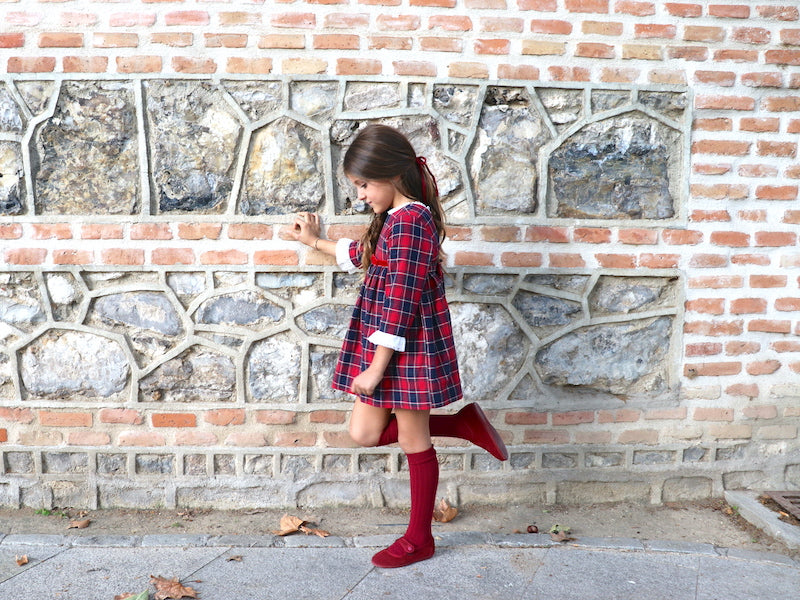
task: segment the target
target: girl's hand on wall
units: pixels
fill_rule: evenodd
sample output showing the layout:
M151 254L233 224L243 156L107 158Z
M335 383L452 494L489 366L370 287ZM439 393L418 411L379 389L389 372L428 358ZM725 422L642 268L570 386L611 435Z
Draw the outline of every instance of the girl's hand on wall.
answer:
M319 217L314 213L302 212L297 215L291 234L295 240L299 241L307 245L312 246L321 236L320 232L321 228Z

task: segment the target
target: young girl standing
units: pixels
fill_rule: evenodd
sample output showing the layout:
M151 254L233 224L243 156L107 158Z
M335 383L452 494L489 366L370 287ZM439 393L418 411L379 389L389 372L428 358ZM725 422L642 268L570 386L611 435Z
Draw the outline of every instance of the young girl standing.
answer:
M378 446L398 442L407 457L410 476L411 512L407 532L389 547L377 553L372 560L377 567L400 567L430 558L436 549L430 528L440 469L430 436L459 437L481 446L501 461L509 456L502 440L476 403L470 404L454 415L430 415L430 410L442 407L463 398L440 258L445 231L443 213L434 176L403 134L388 126L373 124L362 129L346 152L342 170L358 190L358 197L373 209L373 218L361 241L342 239L335 242L321 238L319 217L312 213L301 213L295 221L294 238L335 258L341 267L352 272L362 269L365 275L334 374L332 388L357 395L350 420L350 436L361 446Z

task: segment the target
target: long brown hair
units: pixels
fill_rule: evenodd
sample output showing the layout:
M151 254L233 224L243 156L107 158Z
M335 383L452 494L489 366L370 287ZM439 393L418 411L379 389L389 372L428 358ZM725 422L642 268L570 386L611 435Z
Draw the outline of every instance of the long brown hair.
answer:
M435 224L440 245L445 236L444 213L439 197L435 178L428 168L424 158L416 156L416 152L404 134L389 126L378 124L370 124L360 132L346 151L343 162L343 170L349 176L367 181L393 181L395 188L405 197L421 202L429 207ZM368 268L382 228L389 213L374 213L367 230L361 240L363 249L362 264L364 269Z

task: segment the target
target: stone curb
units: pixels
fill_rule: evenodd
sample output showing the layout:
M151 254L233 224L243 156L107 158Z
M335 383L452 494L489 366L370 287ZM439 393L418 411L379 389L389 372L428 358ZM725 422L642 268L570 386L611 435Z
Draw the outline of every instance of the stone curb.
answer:
M225 548L328 548L332 549L384 547L394 541L396 535L386 534L345 538L334 536L323 538L311 535L291 536L226 535L222 536L169 534L136 536L111 535L87 536L32 534L0 534L0 547L25 545L32 546L55 546L67 548L168 548ZM542 549L569 548L587 550L664 554L692 554L700 556L714 556L746 561L778 564L800 569L800 562L780 554L719 547L710 544L674 541L644 540L629 538L579 538L563 543L555 542L546 534L515 534L499 535L476 532L454 532L435 535L437 547L487 546L502 549Z
M743 518L772 537L779 540L792 549L800 549L800 528L780 521L776 513L759 503L757 493L740 491L725 491L725 500L730 506L735 507Z

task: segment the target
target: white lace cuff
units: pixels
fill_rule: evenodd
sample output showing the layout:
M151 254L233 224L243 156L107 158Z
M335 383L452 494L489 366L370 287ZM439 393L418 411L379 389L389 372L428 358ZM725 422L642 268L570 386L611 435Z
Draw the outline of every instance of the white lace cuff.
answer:
M354 273L358 271L359 267L353 263L350 257L350 246L353 240L346 238L340 238L336 243L336 248L335 246L336 253L335 255L337 264L341 269L350 273Z
M401 352L405 351L406 339L403 337L392 335L378 330L372 333L368 338L369 341L374 344L390 348L396 351Z

